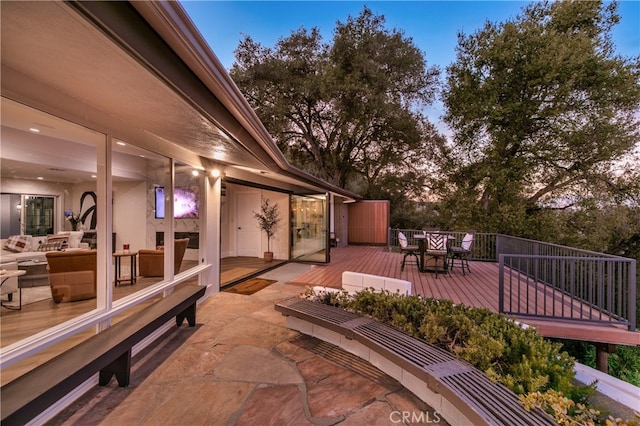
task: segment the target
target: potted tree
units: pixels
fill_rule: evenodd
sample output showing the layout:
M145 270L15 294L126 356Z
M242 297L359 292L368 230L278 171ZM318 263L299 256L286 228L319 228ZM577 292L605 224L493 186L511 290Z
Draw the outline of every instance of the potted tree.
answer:
M274 235L276 226L280 220L279 213L279 207L277 203L272 204L271 206L269 198L262 198L260 212L253 212L255 217L258 221L259 228L267 233L267 250L264 254L264 260L270 263L273 259L273 253L270 249L270 238Z

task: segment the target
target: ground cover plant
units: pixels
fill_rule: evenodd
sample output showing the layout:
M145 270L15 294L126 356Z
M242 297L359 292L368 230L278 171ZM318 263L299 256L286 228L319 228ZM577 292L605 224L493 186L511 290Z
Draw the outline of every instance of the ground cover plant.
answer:
M410 335L447 350L487 374L491 379L502 383L519 395L525 407L540 407L556 419L559 424L576 425L600 424L637 425L635 420L625 421L609 416L588 405L588 397L595 392L595 384L588 386L576 386L573 381L575 360L564 351L560 343L551 342L538 335L533 329L525 328L505 316L483 308L475 308L454 304L450 301L382 292L364 291L351 296L346 293L315 293L311 290L307 295L327 304L368 316L399 329Z

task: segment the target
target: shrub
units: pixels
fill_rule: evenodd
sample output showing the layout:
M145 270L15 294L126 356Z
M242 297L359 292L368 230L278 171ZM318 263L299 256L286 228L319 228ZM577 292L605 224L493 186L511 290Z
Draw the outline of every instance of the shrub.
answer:
M538 335L531 329L524 329L504 316L485 309L455 305L450 301L379 292L363 291L350 298L343 298L334 305L370 316L381 322L391 325L413 336L445 349L483 371L491 378L504 384L518 394L555 389L567 394L573 389L572 380L574 376L573 367L574 360L565 353L560 351L561 345L548 342Z
M491 379L502 383L519 395L526 408L539 407L551 415L561 425L639 425L635 420L626 421L605 416L599 411L589 407L587 400L595 391L595 383L590 386L573 386L575 360L561 349L563 344L549 341L538 335L534 330L522 327L502 314L494 313L487 309L454 305L451 301L401 295L397 293L364 291L350 297L347 292L314 294L311 290L305 294L325 303L368 316L399 329L414 337L419 338L449 351L486 373Z
M533 392L525 396L521 395L520 398L527 410L537 407L548 413L556 420L559 425L595 425L599 423L598 420L600 412L581 403L577 403L566 397L554 390L549 390L545 392Z

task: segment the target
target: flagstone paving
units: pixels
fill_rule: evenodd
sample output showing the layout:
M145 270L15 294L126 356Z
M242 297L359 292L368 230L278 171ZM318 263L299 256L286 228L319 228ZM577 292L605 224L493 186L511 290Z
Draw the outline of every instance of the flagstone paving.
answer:
M48 423L52 425L328 425L396 425L402 423L402 416L413 416L408 424L446 424L433 410L401 386L398 382L364 361L334 346L286 328L285 318L272 308L275 302L300 294L305 288L278 282L250 296L228 293L217 294L198 306L196 328L183 327L170 330L165 336L134 357L130 387L120 388L114 379L108 386L94 388Z

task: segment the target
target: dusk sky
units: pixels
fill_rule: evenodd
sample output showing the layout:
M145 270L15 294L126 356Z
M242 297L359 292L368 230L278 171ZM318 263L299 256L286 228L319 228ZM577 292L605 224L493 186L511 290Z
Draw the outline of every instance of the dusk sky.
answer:
M279 38L286 37L293 31L303 26L308 29L318 26L326 44L331 42L336 21L345 22L350 15L356 18L366 4L376 15L385 15L385 28L402 30L423 51L428 65L438 65L444 74L445 67L455 60L455 48L457 44L457 31L472 34L483 26L486 21L497 23L515 17L528 2L517 1L293 1L205 1L188 0L180 2L225 68L230 69L234 61L233 52L245 33L266 47L273 47ZM640 54L640 0L626 0L620 2L618 11L621 16L621 23L614 28L614 40L617 52L625 56L635 56ZM442 111L440 105L436 105L427 113L435 122Z

